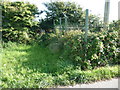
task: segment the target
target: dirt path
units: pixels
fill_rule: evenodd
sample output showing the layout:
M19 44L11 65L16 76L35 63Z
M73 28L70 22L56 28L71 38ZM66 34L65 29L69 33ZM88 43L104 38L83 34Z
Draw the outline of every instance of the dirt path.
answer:
M62 88L118 88L118 78L114 78L114 79L103 81L101 81L89 84L80 84L82 85L78 84L74 86L59 87ZM119 79L120 81L120 78Z

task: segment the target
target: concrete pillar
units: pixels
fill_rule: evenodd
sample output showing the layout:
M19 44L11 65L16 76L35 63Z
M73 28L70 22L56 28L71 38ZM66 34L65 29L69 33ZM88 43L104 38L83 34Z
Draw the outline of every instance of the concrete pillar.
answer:
M110 6L110 0L105 0L105 1L104 14L104 23L107 24L108 24L109 20L109 16Z
M120 0L118 3L118 20L120 20Z

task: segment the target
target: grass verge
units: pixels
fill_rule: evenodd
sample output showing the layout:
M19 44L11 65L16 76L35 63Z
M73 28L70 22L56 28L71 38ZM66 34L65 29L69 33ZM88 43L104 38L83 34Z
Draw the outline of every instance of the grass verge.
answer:
M61 85L69 85L79 83L88 83L97 81L102 80L109 79L120 76L120 73L118 73L118 65L114 66L110 66L98 68L94 70L82 71L78 69L75 69L75 66L68 60L64 60L60 58L60 54L59 53L55 54L50 53L50 51L46 48L42 47L39 45L29 45L21 44L9 43L2 46L4 47L2 55L2 59L0 62L2 62L2 66L0 70L1 76L0 75L0 80L1 82L0 87L7 88L42 88L55 87Z

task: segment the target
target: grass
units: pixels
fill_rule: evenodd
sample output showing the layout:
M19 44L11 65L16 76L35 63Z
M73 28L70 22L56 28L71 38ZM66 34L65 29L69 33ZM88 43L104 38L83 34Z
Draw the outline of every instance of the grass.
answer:
M66 85L78 83L86 83L90 82L104 79L108 79L119 76L118 70L118 66L106 67L101 68L90 71L82 71L74 68L76 67L71 62L67 60L62 60L64 59L60 58L60 53L55 54L51 53L48 49L36 44L35 45L31 45L19 44L8 42L10 43L5 44L4 47L2 55L2 59L0 62L2 62L1 71L0 69L1 74L1 78L0 76L1 81L2 81L0 86L4 88L38 88L43 87L41 88L52 87L58 85Z
M19 70L19 67L23 67L25 69L31 70L35 72L48 73L54 73L61 70L61 67L63 68L64 67L58 65L58 64L63 62L63 60L59 58L60 54L58 53L59 54L54 54L49 51L48 48L45 48L39 45L26 45L22 44L16 45L14 44L4 49L3 58L3 62L2 60L3 65L5 63L9 63L9 66L15 66L16 68L16 64L18 64L17 66ZM69 64L66 62L63 63L66 64L65 63ZM63 66L65 67L65 65Z
M28 84L29 81L29 85L31 81L32 85L27 87L38 87L39 85L34 86L33 84L36 84L36 81L34 80L40 81L36 79L38 79L43 76L47 78L49 77L47 76L51 76L59 73L59 74L64 72L64 70L66 70L71 69L68 67L72 67L72 64L69 62L63 60L59 58L60 54L59 53L57 54L49 53L51 52L47 49L49 48L45 48L39 45L28 45L22 44L8 43L7 45L6 43L4 50L3 48L2 59L2 66L1 70L3 74L1 78L2 78L3 84L2 82L2 87L26 87ZM18 84L19 86L15 85ZM19 81L21 82L16 82Z

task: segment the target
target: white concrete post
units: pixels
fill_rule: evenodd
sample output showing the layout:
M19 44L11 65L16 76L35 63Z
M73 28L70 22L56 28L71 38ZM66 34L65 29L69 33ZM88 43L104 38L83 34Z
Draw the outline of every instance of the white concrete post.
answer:
M120 20L120 0L118 3L118 20Z
M105 0L104 15L104 28L106 28L109 22L109 17L110 5L110 0Z

